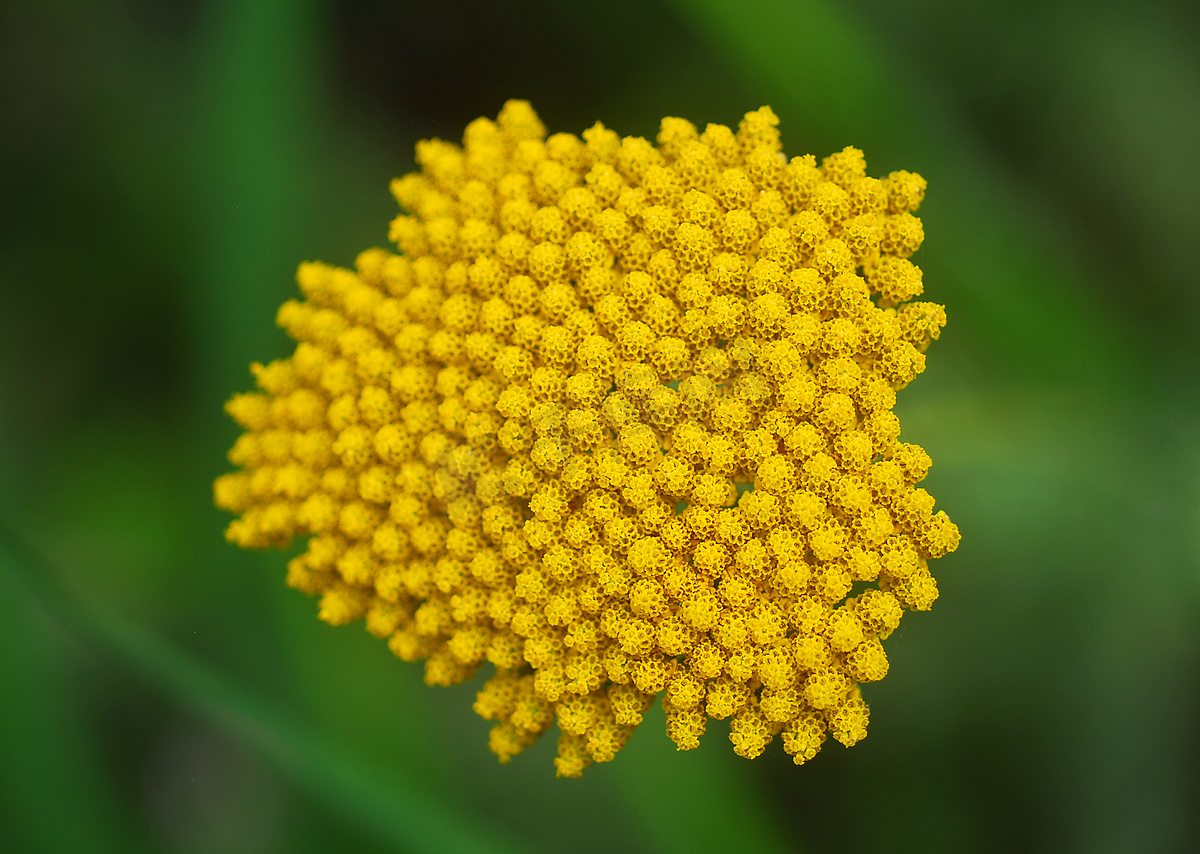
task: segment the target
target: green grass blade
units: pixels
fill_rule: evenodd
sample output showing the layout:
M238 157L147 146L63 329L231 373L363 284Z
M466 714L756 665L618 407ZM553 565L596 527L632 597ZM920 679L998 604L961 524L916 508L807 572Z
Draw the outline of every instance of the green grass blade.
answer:
M344 751L201 661L166 642L98 602L73 593L54 572L11 535L0 533L0 567L23 585L68 628L96 644L151 685L257 751L303 789L354 824L407 852L513 852L526 849L505 839L494 829L481 827L477 821L423 792L417 781L406 779L392 770L388 775Z

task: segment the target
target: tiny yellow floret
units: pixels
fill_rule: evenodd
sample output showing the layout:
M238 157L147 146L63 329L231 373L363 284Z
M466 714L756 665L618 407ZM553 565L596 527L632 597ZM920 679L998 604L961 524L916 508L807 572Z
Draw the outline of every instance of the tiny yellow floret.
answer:
M777 736L798 765L814 758L829 734L848 747L867 735L868 709L858 686L887 676L885 643L906 609L929 610L939 593L928 562L956 549L960 532L919 484L931 462L920 446L900 442L895 394L925 368L925 352L947 323L943 306L922 301L922 271L910 259L925 237L917 211L927 183L913 172L868 178L863 151L850 147L824 158L783 156L777 118L768 106L747 114L736 129L666 117L655 140L621 136L598 123L580 136L547 131L527 101L508 101L495 120L475 119L458 145L436 139L417 144L419 171L395 180L390 188L403 210L388 230L400 253L368 249L350 270L305 262L296 275L304 300L285 302L276 319L298 343L293 357L252 367L258 391L233 396L225 410L245 431L228 454L238 471L216 479L215 502L236 515L226 538L244 548L278 547L307 536L307 549L288 564L287 584L320 598L319 618L337 626L360 619L404 661L423 661L429 685L455 685L491 665L473 709L493 724L488 747L505 763L558 724L557 774L576 777L591 763L613 760L656 697L661 697L669 736L681 750L696 748L710 718L727 719L735 753L759 756Z

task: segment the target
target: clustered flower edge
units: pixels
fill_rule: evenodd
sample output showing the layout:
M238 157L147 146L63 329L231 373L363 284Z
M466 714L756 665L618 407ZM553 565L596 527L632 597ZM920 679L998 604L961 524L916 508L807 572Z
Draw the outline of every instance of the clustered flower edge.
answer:
M577 777L590 762L611 760L660 695L670 736L680 749L696 748L710 718L727 719L735 752L757 757L778 734L798 765L815 756L828 734L849 747L865 736L869 712L858 685L887 675L886 640L906 609L927 610L939 594L927 562L957 548L960 533L919 484L931 465L923 449L900 441L894 394L924 369L924 352L947 321L942 306L920 301L922 272L908 259L924 239L916 210L926 182L910 172L867 178L862 152L851 147L823 159L782 156L776 116L766 107L747 114L737 129L664 118L656 142L619 136L599 123L581 135L549 135L527 102L509 101L496 119L471 122L460 146L434 139L417 144L419 171L392 182L403 209L389 230L401 253L368 249L350 270L307 262L297 276L304 299L284 303L277 321L298 343L293 356L253 368L259 391L234 396L226 410L245 429L228 456L241 469L216 480L216 503L237 514L226 535L243 548L279 546L308 535L307 549L288 564L288 584L320 598L320 618L336 626L360 619L404 661L424 660L427 683L450 686L472 677L485 661L496 669L478 693L474 710L494 722L488 745L504 763L558 723L557 773Z

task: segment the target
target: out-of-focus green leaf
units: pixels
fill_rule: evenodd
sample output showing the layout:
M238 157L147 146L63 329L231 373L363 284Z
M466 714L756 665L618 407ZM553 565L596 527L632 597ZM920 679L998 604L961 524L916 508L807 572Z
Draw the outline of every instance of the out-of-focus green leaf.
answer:
M100 756L82 718L87 710L79 705L79 686L71 685L66 644L44 613L31 602L18 580L9 575L9 556L5 551L0 558L6 571L0 576L0 601L4 601L4 615L0 622L0 755L0 850L32 854L69 851L122 852L138 851L129 828L123 826L121 805L104 778Z
M665 721L660 702L654 705L612 768L632 816L655 851L671 854L713 850L756 852L781 852L795 849L785 843L778 819L767 807L752 767L731 752L723 725L713 720L700 748L681 753L664 734Z
M403 778L393 767L388 775L346 752L200 661L146 631L100 603L73 593L57 581L54 569L41 564L8 535L0 539L0 563L9 579L21 582L66 626L108 653L160 691L263 754L300 787L360 827L408 852L513 852L525 849L451 806L428 796L416 782Z
M194 151L195 189L202 203L198 249L194 320L204 326L197 331L208 361L204 379L221 384L211 390L219 395L246 382L246 363L271 356L260 348L278 305L296 291L290 276L303 255L304 228L315 206L311 176L316 170L315 148L319 135L319 4L311 0L249 0L245 2L222 0L208 7L201 38L200 89Z

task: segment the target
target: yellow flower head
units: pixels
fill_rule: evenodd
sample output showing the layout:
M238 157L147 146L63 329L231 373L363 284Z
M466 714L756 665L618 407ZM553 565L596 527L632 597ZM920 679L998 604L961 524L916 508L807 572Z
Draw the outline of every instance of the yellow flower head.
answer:
M294 356L252 368L260 391L234 396L226 409L245 429L228 456L241 470L215 482L216 504L237 514L226 535L242 547L279 546L311 534L306 551L288 565L288 584L320 597L320 618L336 626L360 618L405 661L424 659L427 683L447 686L470 678L486 660L495 668L473 707L494 724L488 744L504 763L558 723L558 774L577 777L590 762L612 760L660 693L670 736L682 750L696 747L709 718L728 719L735 752L754 758L778 735L797 764L814 757L828 734L848 746L865 736L868 710L857 685L883 678L889 666L883 645L906 609L926 610L939 594L926 562L956 548L959 531L918 484L931 464L921 447L900 442L894 394L923 370L926 348L946 323L943 306L911 300L922 293L922 271L908 260L924 238L917 210L926 182L908 171L867 178L862 151L850 147L824 159L784 158L772 110L748 112L737 129L665 118L654 144L595 125L581 135L549 135L527 102L509 101L494 121L481 118L468 125L461 146L435 139L417 144L419 171L393 181L392 192L406 211L389 228L400 253L368 249L350 270L306 262L296 276L305 299L283 304L277 321L298 343Z

